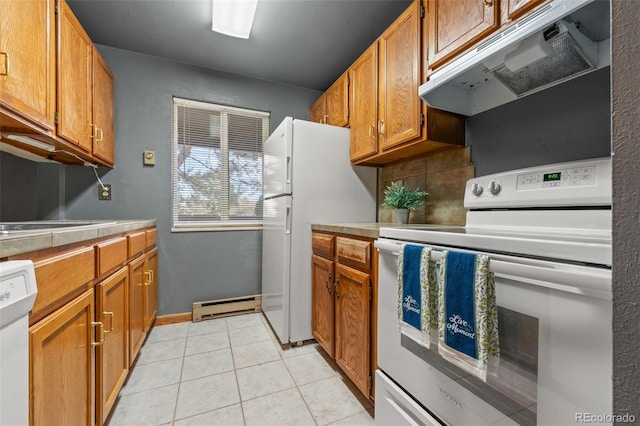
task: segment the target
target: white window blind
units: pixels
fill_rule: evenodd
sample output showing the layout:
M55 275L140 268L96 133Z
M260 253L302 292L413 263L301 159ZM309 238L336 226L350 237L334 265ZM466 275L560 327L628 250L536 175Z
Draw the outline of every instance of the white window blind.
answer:
M173 149L172 200L173 230L214 229L260 229L262 221L262 194L263 144L269 133L269 113L174 98L173 112Z

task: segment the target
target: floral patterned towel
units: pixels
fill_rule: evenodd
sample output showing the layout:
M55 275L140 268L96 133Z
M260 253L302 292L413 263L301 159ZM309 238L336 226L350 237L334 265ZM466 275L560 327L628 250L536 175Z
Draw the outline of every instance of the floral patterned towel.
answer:
M431 343L431 335L435 339L436 333L430 333L437 328L437 286L434 262L430 260L431 248L427 247L404 244L400 249L398 260L398 321L400 332L428 349Z
M489 272L489 257L485 255L478 255L448 251L443 251L440 267L440 280L438 294L438 351L444 358L485 381L489 365L496 365L499 358L498 317L493 274Z

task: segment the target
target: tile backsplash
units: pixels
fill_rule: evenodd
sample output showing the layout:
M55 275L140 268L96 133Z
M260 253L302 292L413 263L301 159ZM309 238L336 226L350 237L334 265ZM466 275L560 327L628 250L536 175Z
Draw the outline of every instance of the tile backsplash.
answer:
M410 212L409 223L419 224L423 223L447 225L465 225L466 210L463 205L464 190L467 180L474 177L475 168L470 159L470 146L393 163L385 166L381 169L378 196L381 202L384 198L384 190L391 182L400 180L407 184L411 189L419 188L428 192L424 206ZM379 222L393 222L393 210L379 208Z

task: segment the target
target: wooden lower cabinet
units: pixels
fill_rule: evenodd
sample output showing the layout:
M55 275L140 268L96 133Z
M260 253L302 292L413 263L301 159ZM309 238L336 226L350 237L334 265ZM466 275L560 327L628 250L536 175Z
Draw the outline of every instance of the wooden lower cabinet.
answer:
M375 270L376 261L373 256L373 240L365 238L352 238L348 236L313 232L312 277L312 328L314 337L320 346L331 356L359 390L368 398L373 398L373 389L372 374L376 364L375 335L376 331L375 316L376 303L375 296L376 275ZM334 244L327 251L327 243Z
M97 385L97 394L96 398L97 414L101 424L105 422L108 415L115 403L119 392L123 385L129 372L129 331L128 310L129 306L128 267L123 267L115 273L96 286L96 319L104 324L104 343L97 347L96 359Z
M334 261L319 256L314 254L312 257L312 328L313 336L321 347L332 357L334 356L334 299L333 292L334 282L333 278L334 274Z
M129 329L130 333L129 337L130 341L129 352L130 365L133 365L136 357L146 337L145 332L146 327L145 318L145 301L146 297L145 278L145 256L140 256L129 264L129 298L130 302L129 319Z
M100 339L101 330L93 330L100 327L94 320L94 290L90 289L30 328L29 332L30 348L30 425L95 425L95 400L94 337Z
M145 330L149 330L153 325L157 314L158 300L158 284L157 280L158 264L158 252L157 248L154 248L146 254L145 277L146 281L145 282L146 289L145 296Z
M127 264L127 247L125 235L113 238L76 244L46 252L25 253L19 259L32 259L35 264L39 291L30 318L29 341L30 349L30 425L104 425L130 372L130 368L155 319L157 312L157 283L158 253L154 239L142 246L143 252ZM155 228L146 231L155 237Z
M363 394L369 396L371 381L370 356L370 313L372 288L371 275L337 263L336 267L335 314L335 359L337 363Z

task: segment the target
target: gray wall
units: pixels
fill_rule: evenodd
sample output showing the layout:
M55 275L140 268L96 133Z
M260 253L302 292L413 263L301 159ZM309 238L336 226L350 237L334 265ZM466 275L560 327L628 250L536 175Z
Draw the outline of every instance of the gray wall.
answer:
M69 219L133 219L156 218L158 226L159 270L159 315L188 312L195 301L259 294L261 290L261 231L238 231L171 233L171 160L172 96L219 103L271 112L271 129L275 128L286 115L306 119L309 105L319 96L320 92L217 72L105 46L97 46L115 76L115 107L116 165L113 170L100 169L101 180L112 185L112 201L98 201L98 184L92 170L84 167L40 165L38 169L43 190L39 202L39 217L44 218L63 216ZM156 167L142 166L143 150L156 150Z
M35 162L21 158L5 152L0 152L0 221L13 221L36 220L38 207L37 198L37 166Z
M640 54L640 35L637 24L640 20L640 1L612 1L612 112L613 180L614 184L613 205L613 319L613 355L614 413L619 414L629 413L635 417L636 422L640 422L640 265L640 187L638 183L640 159L640 86L638 76L638 58Z
M502 171L557 162L586 159L610 155L610 66L602 69L477 115L467 119L467 144L471 146L471 157L476 166L476 175L481 176Z

